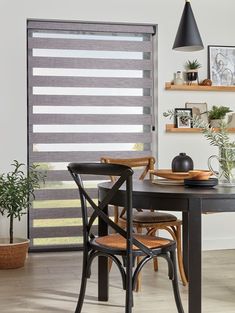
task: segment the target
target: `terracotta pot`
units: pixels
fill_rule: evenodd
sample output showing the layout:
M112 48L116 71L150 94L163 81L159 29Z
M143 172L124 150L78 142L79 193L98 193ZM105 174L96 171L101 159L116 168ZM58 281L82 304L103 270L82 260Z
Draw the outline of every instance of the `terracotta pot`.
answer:
M0 238L0 269L13 269L23 267L25 262L26 256L28 251L29 243L30 242L28 239L14 238L14 241L11 245L9 242L9 238Z

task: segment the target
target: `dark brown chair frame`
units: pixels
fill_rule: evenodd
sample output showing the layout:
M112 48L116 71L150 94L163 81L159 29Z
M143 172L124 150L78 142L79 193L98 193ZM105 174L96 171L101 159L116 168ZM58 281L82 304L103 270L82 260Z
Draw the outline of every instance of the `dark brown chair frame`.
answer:
M146 236L140 235L137 240L133 234L132 215L132 180L133 170L128 166L96 163L69 163L68 168L71 175L78 186L81 204L83 228L83 266L80 293L75 313L81 313L84 300L87 281L91 273L91 265L94 258L98 256L104 256L110 258L115 262L119 269L121 274L123 284L123 288L126 292L125 313L131 313L133 304L133 291L139 272L146 263L157 256L161 256L167 260L169 277L172 281L173 290L178 313L184 313L180 297L178 286L176 262L175 251L176 245L175 241L153 236ZM104 199L96 205L84 188L81 176L83 174L111 176L115 176L119 177ZM126 187L125 197L126 199L126 209L127 219L126 230L120 227L108 217L107 211L107 207L110 202L115 196L119 189L124 183ZM95 237L91 230L92 225L97 217L117 232L113 234L101 237ZM106 242L110 239L112 240L116 235L120 238L125 238L125 248L118 246L120 240L116 241L110 247ZM156 240L153 247L144 245L141 240L147 239ZM142 259L133 272L133 262L137 256L143 256ZM88 220L87 207L87 202L94 211ZM123 257L123 265L117 256Z

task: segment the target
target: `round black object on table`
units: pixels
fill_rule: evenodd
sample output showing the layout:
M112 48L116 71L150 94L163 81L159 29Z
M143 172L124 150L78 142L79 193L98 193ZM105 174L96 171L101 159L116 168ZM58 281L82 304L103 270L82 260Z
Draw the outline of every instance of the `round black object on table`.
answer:
M184 185L188 187L213 187L217 185L218 183L218 179L216 178L211 178L207 180L198 180L188 179L184 179Z

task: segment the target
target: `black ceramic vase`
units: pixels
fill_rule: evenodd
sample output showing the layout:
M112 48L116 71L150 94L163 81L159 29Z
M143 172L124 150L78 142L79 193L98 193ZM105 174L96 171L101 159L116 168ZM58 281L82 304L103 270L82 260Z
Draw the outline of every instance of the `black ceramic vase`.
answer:
M174 157L173 161L172 159L172 172L188 172L189 170L193 170L194 165L193 164L193 160L185 153L180 153L178 156Z

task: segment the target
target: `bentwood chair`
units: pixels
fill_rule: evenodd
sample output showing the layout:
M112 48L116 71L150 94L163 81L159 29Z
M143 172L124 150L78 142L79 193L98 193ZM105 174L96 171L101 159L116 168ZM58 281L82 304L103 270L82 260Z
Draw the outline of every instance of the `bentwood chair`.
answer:
M146 229L148 235L155 235L158 230L166 230L177 243L177 253L178 265L181 278L183 285L187 285L187 280L184 269L183 262L182 254L181 233L181 229L182 221L178 219L175 215L165 212L161 212L150 210L134 210L133 215L133 225L138 233L142 233ZM133 169L134 167L136 173L136 177L141 180L144 180L149 172L149 170L154 170L155 158L151 156L123 159L117 158L105 157L101 158L101 163L118 164L127 165ZM125 228L127 220L126 219L126 211L124 207L119 214L119 208L115 206L114 209L114 221L120 225L120 226ZM139 291L141 288L141 275L139 275L136 287L136 291ZM154 270L157 271L158 267L157 258L154 258ZM115 177L111 177L112 182L116 180ZM153 180L152 174L150 174L149 179Z
M84 300L87 281L91 273L91 264L95 257L100 256L111 258L118 267L120 271L124 290L126 294L125 309L125 313L131 313L133 304L133 290L135 286L137 277L139 272L145 264L156 256L162 257L167 260L169 277L172 281L172 285L178 313L184 313L180 297L178 286L176 260L175 253L176 245L175 241L154 236L138 234L133 234L132 215L132 181L133 169L124 165L119 165L96 163L69 163L68 169L78 187L80 196L83 227L83 266L80 292L75 313L81 313ZM84 187L82 175L91 175L114 176L118 178L103 200L97 205L94 200L90 197L88 189ZM126 189L125 196L127 221L125 230L112 221L108 216L107 206L117 194L118 190L123 184ZM92 226L97 217L109 227L113 228L117 232L104 236L96 237L92 232ZM143 256L140 262L133 270L134 261L137 256ZM94 211L88 220L88 207Z

